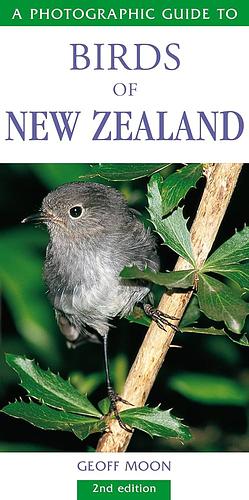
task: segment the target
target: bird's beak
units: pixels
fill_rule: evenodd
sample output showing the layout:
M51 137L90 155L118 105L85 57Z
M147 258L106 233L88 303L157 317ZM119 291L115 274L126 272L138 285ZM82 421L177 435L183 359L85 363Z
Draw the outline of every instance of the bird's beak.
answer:
M22 223L26 223L45 222L47 219L42 212L38 212L38 213L33 214L25 218L20 222Z

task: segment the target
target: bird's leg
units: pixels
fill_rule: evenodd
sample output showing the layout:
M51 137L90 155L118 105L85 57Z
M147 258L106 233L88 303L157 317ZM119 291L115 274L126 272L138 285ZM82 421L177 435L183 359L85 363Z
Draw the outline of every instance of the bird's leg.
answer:
M143 306L145 314L151 318L161 329L166 330L166 326L168 326L172 328L175 332L180 332L179 328L169 321L171 320L175 320L180 319L173 316L168 315L158 309L153 308L151 304L144 304Z
M108 355L108 350L107 345L108 335L106 332L103 337L104 357L104 361L106 378L106 382L108 395L110 402L110 412L113 412L114 415L120 426L120 427L128 432L132 432L132 429L122 422L117 406L117 402L121 402L128 405L132 404L122 398L118 395L116 394L115 390L114 390L111 382L110 375Z

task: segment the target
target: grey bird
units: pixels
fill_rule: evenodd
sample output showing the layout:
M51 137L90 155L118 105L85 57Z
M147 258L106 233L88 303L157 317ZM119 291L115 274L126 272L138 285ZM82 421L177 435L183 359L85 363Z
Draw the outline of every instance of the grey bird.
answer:
M175 326L170 323L168 319L175 319L152 307L150 283L139 280L123 280L119 274L125 266L137 265L142 270L146 267L158 272L159 264L155 238L150 229L146 229L139 219L135 210L131 209L119 191L105 185L94 183L74 182L60 186L45 197L39 212L26 218L21 222L41 222L46 224L51 239L47 247L44 269L44 277L60 330L67 340L68 347L76 347L86 340L94 342L103 341L107 389L110 401L110 407L123 429L130 430L122 421L117 410L117 401L128 403L114 392L110 379L107 349L107 338L112 319L117 316L122 317L130 313L136 304L141 303L145 312L163 328L168 324L176 330Z

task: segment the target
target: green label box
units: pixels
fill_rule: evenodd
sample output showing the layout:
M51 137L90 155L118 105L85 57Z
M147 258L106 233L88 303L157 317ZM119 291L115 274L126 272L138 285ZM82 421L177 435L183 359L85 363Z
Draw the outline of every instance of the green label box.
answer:
M152 25L159 26L196 26L249 26L249 3L244 0L224 0L217 4L217 0L205 0L204 7L199 0L174 0L174 2L168 2L161 0L154 2L150 0L93 0L75 0L67 3L63 0L29 0L8 0L8 2L1 1L0 18L0 26L30 26L38 25L43 26L47 25L56 26L88 26L112 26L148 26Z
M77 480L77 500L97 500L95 499L107 500L111 498L113 500L132 500L136 498L138 500L139 496L147 500L170 500L171 496L170 491L170 480L149 480L151 481L137 480L108 480L101 481L95 480Z

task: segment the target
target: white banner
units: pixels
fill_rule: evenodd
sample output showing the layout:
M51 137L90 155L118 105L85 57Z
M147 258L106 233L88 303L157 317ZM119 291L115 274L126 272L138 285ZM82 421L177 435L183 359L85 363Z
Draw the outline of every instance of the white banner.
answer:
M1 491L5 493L3 498L12 500L22 498L28 500L61 499L59 500L77 499L77 480L93 480L95 484L100 480L131 480L152 480L167 480L171 480L171 500L215 500L224 499L228 500L241 499L246 499L248 495L248 454L242 453L201 453L145 453L108 454L92 453L8 453L0 455L1 479Z
M0 114L0 145L2 162L100 162L248 162L249 125L247 52L249 41L248 28L238 27L211 27L55 27L18 27L6 28L2 27L0 35L1 51Z

